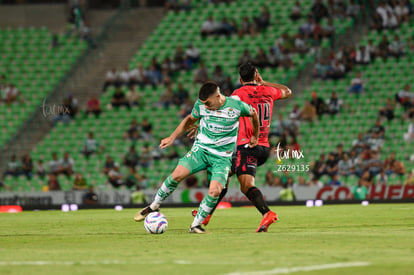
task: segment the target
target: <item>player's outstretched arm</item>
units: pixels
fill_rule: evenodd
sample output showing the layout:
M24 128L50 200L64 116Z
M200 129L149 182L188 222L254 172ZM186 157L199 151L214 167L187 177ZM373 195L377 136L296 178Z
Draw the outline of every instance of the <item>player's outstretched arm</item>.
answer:
M253 135L250 140L249 145L251 147L255 147L258 143L260 129L259 128L259 120L257 112L255 109L252 109L253 111L250 116L253 128Z
M181 122L170 136L161 140L161 142L159 146L162 150L163 149L173 144L174 140L179 136L189 129L197 120L198 122L198 118L194 118L191 114L187 116L181 121Z
M282 93L281 99L283 99L287 98L291 96L292 92L287 86L279 84L266 81L264 81L258 71L256 71L256 81L259 85L268 86L279 89L283 92Z

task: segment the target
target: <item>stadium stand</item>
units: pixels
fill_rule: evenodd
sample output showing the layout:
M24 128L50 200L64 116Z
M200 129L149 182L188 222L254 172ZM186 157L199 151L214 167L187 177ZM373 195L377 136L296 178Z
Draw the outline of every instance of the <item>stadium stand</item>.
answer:
M87 47L85 42L76 38L68 37L61 35L57 35L57 47L51 47L53 35L45 28L18 28L16 29L4 29L0 30L0 75L4 75L5 79L4 85L12 84L15 85L19 92L18 100L8 106L3 106L0 110L0 126L2 133L0 136L0 146L2 146L15 134L22 122L28 119L30 115L37 108L41 107L43 99L52 91L55 86L70 69ZM6 96L2 93L3 99Z
M110 155L119 164L131 145L135 145L141 155L146 144L156 148L160 139L168 135L179 122L179 107L175 106L166 108L156 105L166 88L162 86L151 87L147 85L139 90L142 94L141 105L130 108L106 108L98 119L92 116L76 118L70 125L58 124L40 144L30 153L34 160L43 159L46 164L53 152L58 152L59 157L68 150L75 163L75 171L82 173L88 181L102 189L113 188L106 184L108 177L102 173L105 156ZM252 53L256 53L259 47L268 48L272 47L276 39L287 33L295 36L306 18L296 21L290 21L289 16L295 1L278 2L268 6L271 16L271 24L267 29L257 34L254 38L248 35L241 38L236 35L228 37L223 36L202 38L200 32L201 23L212 13L218 21L224 17L235 19L238 24L244 16L252 17L258 15L267 1L234 1L228 4L209 5L205 6L202 1L193 1L192 11L168 12L161 23L130 61L129 65L130 69L136 68L140 62L147 69L155 55L159 61L167 57L173 58L176 48L180 45L184 47L191 43L201 50L202 59L210 73L219 64L226 75L230 75L233 82L237 80L237 63L246 47ZM312 91L316 92L326 100L334 90L350 109L333 117L323 116L314 124L301 122L298 140L305 157L300 164L311 164L320 154L333 151L338 143L343 143L347 151L358 132L365 132L373 125L378 113L379 106L383 105L385 98L391 96L388 91L399 92L394 88L404 81L412 81L411 74L407 74L412 68L412 52L399 60L389 59L385 62L379 59L364 67L358 67L340 80L315 81L304 91L304 95L288 102L287 106L277 110L287 115L295 104L303 105ZM295 79L299 72L315 61L315 54L305 55L293 54L294 67L287 70L280 67L261 69L263 78L270 79L286 84ZM411 145L404 142L402 133L407 129L408 122L394 121L386 126L385 153L402 151L397 148L404 148L406 152L410 152ZM149 188L157 187L161 180L176 164L176 159L172 160L165 158L154 159L152 167L140 167L138 173L147 177ZM141 122L145 116L153 126L153 139L132 141L123 139L123 136L133 118ZM45 180L35 175L31 181L20 175L18 178L6 177L6 183L18 191L42 190L45 185ZM195 100L199 85L192 83L196 66L191 70L181 70L172 77L172 84L181 83L190 93L190 98ZM94 154L87 160L80 152L89 131L94 131L96 138L104 148L101 154ZM358 97L348 94L347 89L356 70L362 70L366 86L365 92ZM354 26L354 18L334 18L335 34L343 34ZM397 32L406 42L413 35L413 26L411 22L398 29L384 32L390 36ZM265 184L267 171L275 169L275 156L258 171L257 180L258 185ZM102 106L108 106L116 87L110 87L100 98ZM71 190L73 179L59 175L62 190ZM303 9L306 13L311 10L312 0L300 1ZM310 181L310 173L295 172L295 180L303 176L305 182ZM371 38L377 45L379 36L373 30L362 43ZM187 149L184 143L177 146L178 155L182 155ZM398 153L397 158L403 160L407 168L411 167L404 154ZM330 45L329 39L323 39L320 46L326 50ZM348 184L355 184L356 177L352 176L348 179L340 178ZM391 176L389 182L398 183L404 179ZM396 116L401 115L402 109L397 107ZM298 164L296 160L285 160L290 164ZM320 25L325 26L328 20L323 18ZM205 174L198 174L200 184ZM126 92L128 87L122 86L121 90ZM328 177L323 177L322 181L326 182ZM126 168L121 169L125 175ZM379 84L380 79L385 85ZM167 156L171 149L166 151Z

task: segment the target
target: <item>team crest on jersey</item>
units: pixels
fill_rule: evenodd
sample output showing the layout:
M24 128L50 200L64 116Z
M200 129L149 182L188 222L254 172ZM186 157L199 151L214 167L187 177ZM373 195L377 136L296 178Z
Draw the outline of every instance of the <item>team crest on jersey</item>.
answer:
M234 109L230 108L228 111L228 116L231 117L235 117L236 115L236 111L235 113Z

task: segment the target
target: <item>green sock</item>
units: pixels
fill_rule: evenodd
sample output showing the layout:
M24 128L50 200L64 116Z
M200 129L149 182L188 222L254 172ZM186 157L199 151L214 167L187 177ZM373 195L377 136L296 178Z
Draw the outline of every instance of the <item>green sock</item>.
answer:
M194 227L200 225L204 220L211 212L214 208L218 202L218 198L220 197L213 197L209 195L205 196L199 207L198 212L191 226L192 227Z
M178 186L179 182L173 180L171 175L169 175L163 183L161 187L159 189L156 195L152 204L150 205L151 209L155 210L159 208L161 202L165 200L176 188Z

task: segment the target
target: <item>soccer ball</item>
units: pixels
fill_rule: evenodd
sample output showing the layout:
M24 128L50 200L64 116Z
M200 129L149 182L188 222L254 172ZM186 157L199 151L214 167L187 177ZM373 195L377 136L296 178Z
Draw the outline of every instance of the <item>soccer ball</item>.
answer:
M148 233L155 234L161 234L165 232L167 230L168 226L168 222L166 218L162 213L158 212L151 212L145 219L144 223L144 227Z

